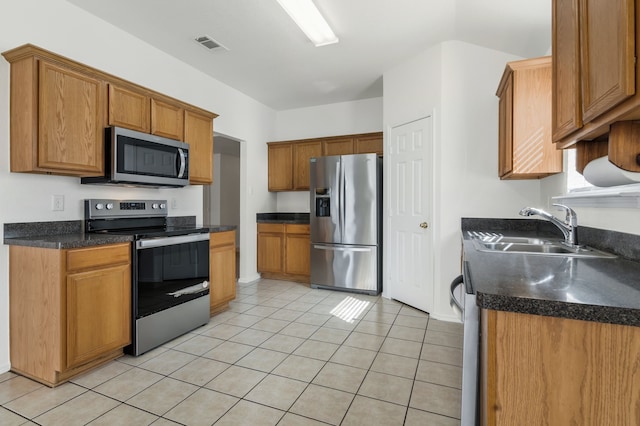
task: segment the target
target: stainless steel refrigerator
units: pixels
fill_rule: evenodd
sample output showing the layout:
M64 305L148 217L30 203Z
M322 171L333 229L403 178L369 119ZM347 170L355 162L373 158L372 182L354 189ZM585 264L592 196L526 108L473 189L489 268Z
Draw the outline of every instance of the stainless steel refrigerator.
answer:
M352 155L319 157L310 159L310 183L311 275L310 280L312 288L327 288L374 294L380 293L382 289L382 234L381 217L382 195L382 159L376 154L358 154Z

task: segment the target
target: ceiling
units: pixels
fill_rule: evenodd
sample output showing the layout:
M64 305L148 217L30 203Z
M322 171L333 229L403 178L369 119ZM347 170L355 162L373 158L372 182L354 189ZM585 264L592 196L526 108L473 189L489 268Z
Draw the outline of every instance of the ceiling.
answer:
M382 74L399 63L440 42L454 39L526 57L542 56L550 49L552 0L313 0L340 39L339 43L316 48L293 22L275 0L67 0L72 3L276 110L281 110L378 97L382 96ZM207 35L230 50L209 51L193 40L200 35Z

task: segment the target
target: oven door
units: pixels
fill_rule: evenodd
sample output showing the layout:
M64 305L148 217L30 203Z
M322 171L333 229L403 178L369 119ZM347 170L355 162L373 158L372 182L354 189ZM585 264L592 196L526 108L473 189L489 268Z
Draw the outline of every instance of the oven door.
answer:
M134 318L139 319L204 296L209 295L209 233L194 234L150 239L142 239L136 242L134 289Z

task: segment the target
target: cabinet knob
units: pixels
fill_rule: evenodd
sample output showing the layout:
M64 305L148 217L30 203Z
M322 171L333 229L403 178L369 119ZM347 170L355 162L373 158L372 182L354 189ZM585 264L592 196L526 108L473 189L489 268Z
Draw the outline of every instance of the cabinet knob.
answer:
M424 229L428 228L428 223L426 222L421 222L419 226Z

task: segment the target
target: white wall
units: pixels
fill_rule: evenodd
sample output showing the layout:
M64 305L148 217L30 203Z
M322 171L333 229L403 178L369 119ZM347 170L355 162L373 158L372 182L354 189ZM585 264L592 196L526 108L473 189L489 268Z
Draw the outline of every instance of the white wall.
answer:
M382 116L383 102L381 97L356 101L339 103L281 111L277 112L276 140L280 141L352 134L376 132L382 131ZM278 192L277 197L277 212L310 212L309 191L292 191L290 192Z
M256 212L275 210L275 196L267 192L266 142L275 139L275 112L238 91L215 80L74 6L63 0L23 0L19 2L4 2L0 16L0 51L5 51L26 43L31 43L154 90L214 112L220 115L215 121L215 130L243 141L241 145L241 221L243 255L240 273L240 280L249 281L258 277L256 270ZM202 188L197 186L180 189L131 189L80 185L78 178L14 173L9 173L9 63L0 58L0 150L4 153L0 158L0 223L37 221L82 220L82 199L93 197L116 198L159 198L176 199L177 208L169 211L170 216L194 215L202 222ZM0 372L9 369L8 304L8 247L3 245L0 249ZM50 208L52 194L65 195L65 211L53 213Z
M523 206L540 202L540 181L500 181L497 174L498 102L495 92L506 63L520 58L501 52L457 41L449 41L424 52L384 73L384 124L390 127L433 114L434 118L434 176L435 194L432 227L435 252L433 277L434 317L451 320L456 318L449 307L447 288L452 279L460 273L460 257L461 251L460 218L465 217L515 217Z

